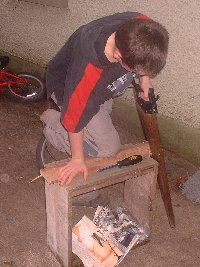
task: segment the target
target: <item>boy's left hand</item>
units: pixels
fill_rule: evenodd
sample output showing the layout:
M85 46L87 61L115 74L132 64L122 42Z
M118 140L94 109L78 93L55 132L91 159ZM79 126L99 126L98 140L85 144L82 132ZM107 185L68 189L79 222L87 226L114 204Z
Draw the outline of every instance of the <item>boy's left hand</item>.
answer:
M60 185L64 185L66 182L66 184L70 184L74 177L81 173L83 173L83 176L85 180L87 179L88 175L88 169L86 165L85 164L84 160L78 159L71 159L65 166L61 168L58 174L58 179L57 179Z

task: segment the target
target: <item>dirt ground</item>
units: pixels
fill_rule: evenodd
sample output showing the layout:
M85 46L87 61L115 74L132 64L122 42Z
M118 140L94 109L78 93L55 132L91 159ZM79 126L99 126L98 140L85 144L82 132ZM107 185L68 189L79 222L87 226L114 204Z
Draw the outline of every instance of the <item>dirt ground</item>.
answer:
M11 267L15 266L22 267L56 267L60 266L57 261L49 250L46 243L46 220L44 186L44 181L41 179L36 182L29 184L30 180L39 174L35 161L35 154L36 146L42 131L42 126L39 120L39 116L48 105L45 101L28 105L24 105L12 102L3 96L0 96L0 156L1 154L0 164L0 267ZM176 223L176 227L172 229L169 225L161 198L159 190L157 190L155 203L156 205L150 242L131 251L126 257L120 266L125 267L200 267L200 261L199 251L200 245L200 207L191 203L181 192L176 182L196 172L199 168L180 158L166 151L166 163L170 184L172 200ZM123 142L131 142L134 138L118 127ZM75 261L73 267L83 266ZM114 187L112 192L113 196L117 195Z

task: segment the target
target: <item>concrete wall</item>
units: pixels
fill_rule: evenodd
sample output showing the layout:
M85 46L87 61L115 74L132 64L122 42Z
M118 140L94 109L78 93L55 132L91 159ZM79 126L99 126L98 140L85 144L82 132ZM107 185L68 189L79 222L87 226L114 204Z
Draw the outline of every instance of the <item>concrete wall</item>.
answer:
M12 0L1 0L0 5L0 49L18 57L34 63L44 67L62 45L71 33L80 25L89 21L105 15L129 10L142 12L165 25L170 33L170 47L168 61L166 67L163 71L153 82L154 87L160 95L160 99L158 103L159 113L162 117L174 122L173 125L181 125L191 131L200 132L200 93L199 89L200 81L200 58L198 54L200 50L200 23L199 19L200 5L200 1L196 0L181 0L177 1L173 0L134 0L136 1L126 0L105 1L103 0L68 0L68 9L45 6L22 1ZM131 93L127 93L124 98L127 102L131 101ZM193 145L198 153L200 147L199 143ZM193 140L189 139L190 133L186 138L186 142L193 142ZM174 134L172 128L170 135ZM181 127L177 130L181 132Z

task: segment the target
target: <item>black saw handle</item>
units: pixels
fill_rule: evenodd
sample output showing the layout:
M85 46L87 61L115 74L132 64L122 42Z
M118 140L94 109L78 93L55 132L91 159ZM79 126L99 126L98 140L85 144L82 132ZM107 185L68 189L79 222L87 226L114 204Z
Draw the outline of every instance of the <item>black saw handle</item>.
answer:
M156 101L159 99L159 95L155 96L154 91L154 89L152 88L149 89L149 99L150 100L146 101L139 96L140 92L142 92L143 91L138 83L135 82L135 79L133 79L132 84L133 84L135 91L134 89L136 100L136 101L141 108L142 108L145 113L153 114L158 112L157 109L157 105Z

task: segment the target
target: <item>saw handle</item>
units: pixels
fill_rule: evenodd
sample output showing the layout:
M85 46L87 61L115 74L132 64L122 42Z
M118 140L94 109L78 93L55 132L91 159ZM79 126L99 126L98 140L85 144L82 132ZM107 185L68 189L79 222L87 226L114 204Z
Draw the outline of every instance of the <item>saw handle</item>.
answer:
M118 161L117 162L117 166L120 168L124 166L127 166L136 164L142 161L142 159L143 159L141 155L134 155L130 156L122 160Z
M149 88L149 96L148 94L149 100L145 100L139 96L141 91L143 91L138 83L135 82L135 79L133 79L132 83L134 88L134 92L137 104L142 108L144 112L150 114L157 113L157 103L156 103L159 98L159 95L155 96L153 88Z

